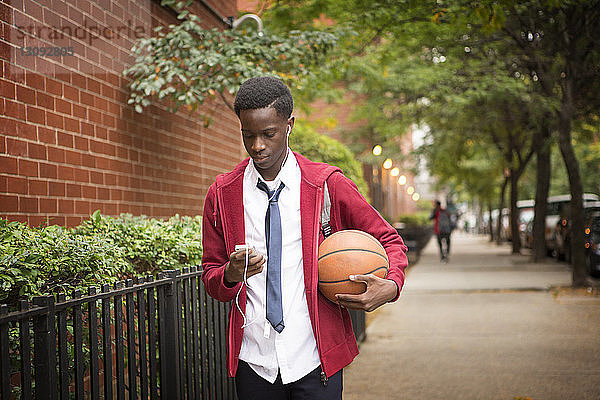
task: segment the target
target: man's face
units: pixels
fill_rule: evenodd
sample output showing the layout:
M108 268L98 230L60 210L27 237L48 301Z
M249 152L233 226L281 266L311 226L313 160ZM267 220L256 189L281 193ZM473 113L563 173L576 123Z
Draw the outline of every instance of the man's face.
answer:
M246 150L252 159L257 170L265 180L273 180L277 175L285 159L288 142L287 137L287 130L291 131L294 121L293 117L287 119L278 115L274 107L266 107L268 108L241 110L239 118L241 123L241 127L243 142Z

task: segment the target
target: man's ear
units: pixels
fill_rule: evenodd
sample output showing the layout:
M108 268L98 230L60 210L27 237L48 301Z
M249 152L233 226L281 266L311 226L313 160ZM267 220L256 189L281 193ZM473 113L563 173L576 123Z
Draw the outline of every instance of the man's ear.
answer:
M290 134L293 128L295 120L295 117L291 116L288 120L287 122L286 133L288 135Z

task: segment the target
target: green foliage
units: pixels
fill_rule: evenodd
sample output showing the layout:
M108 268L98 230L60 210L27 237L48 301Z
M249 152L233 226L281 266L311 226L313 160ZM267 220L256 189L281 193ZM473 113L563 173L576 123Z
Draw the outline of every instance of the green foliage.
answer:
M432 223L429 218L430 214L430 211L421 211L414 214L400 215L397 222L401 222L408 226L418 226L431 225Z
M154 274L162 270L177 269L193 265L199 265L202 257L201 236L201 216L192 217L175 215L167 221L141 216L133 216L129 214L123 214L118 218L100 215L97 210L91 217L74 230L78 233L84 235L101 236L108 242L122 249L123 257L137 274Z
M133 274L133 268L123 258L123 249L107 241L100 235L84 235L70 229L54 226L31 228L24 224L0 219L0 303L14 303L19 299L30 299L34 296L51 293L58 290L69 291L102 282L111 283Z
M152 274L165 269L173 269L200 264L202 254L201 241L201 217L174 217L167 221L126 215L117 218L100 215L97 211L79 227L70 229L57 226L31 228L24 224L0 219L0 303L14 304L21 299L30 299L36 296L54 293L59 290L67 293L101 283L111 283L138 275Z
M172 24L167 29L156 27L157 36L138 40L132 49L137 58L134 64L124 71L124 75L131 78L129 104L134 104L136 111L141 113L144 107L149 105L152 99L170 99L170 109L174 110L183 105L191 111L196 109L208 98L214 98L218 95L231 109L232 107L225 93L234 94L243 81L255 76L275 75L300 91L314 76L310 67L325 63L326 56L336 43L336 37L330 33L318 31L292 31L280 36L265 31L261 33L255 31L206 29L201 26L199 17L182 10L177 17L183 21L178 25ZM205 125L210 122L209 116L205 116ZM174 1L164 2L173 5Z
M424 212L428 214L429 215L433 207L433 204L431 200L419 199L416 203L418 212Z
M600 194L600 143L579 143L574 140L574 149L580 164L582 174L583 192L590 193ZM558 195L570 193L569 182L564 162L561 157L558 149L553 149L552 156L552 175L549 196Z
M355 158L354 154L343 144L327 136L320 134L309 126L305 125L300 122L296 122L294 126L294 130L290 137L290 148L315 162L324 162L341 168L345 175L357 184L360 192L368 199L368 186L363 176L361 164Z

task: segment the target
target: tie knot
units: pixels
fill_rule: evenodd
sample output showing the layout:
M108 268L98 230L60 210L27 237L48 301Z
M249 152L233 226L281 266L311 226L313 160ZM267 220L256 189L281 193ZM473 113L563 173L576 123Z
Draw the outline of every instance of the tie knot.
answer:
M274 191L270 191L266 183L261 180L259 180L257 184L258 188L266 193L267 193L269 202L277 202L281 191L284 187L285 186L283 182L281 182L278 188Z

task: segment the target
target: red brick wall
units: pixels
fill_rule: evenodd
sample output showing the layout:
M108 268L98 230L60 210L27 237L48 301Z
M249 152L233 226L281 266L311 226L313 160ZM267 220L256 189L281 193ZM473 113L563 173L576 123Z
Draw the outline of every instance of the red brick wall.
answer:
M172 115L163 105L152 105L138 115L128 103L127 80L121 72L134 61L129 51L137 34L151 35L155 26L175 22L174 12L163 8L156 0L69 0L11 0L0 3L0 217L36 225L45 223L74 226L96 209L110 216L125 212L160 217L201 214L204 196L215 175L228 170L243 157L237 117L221 103L206 105L203 111L212 113L214 121L207 129L198 114L191 115L185 110ZM60 57L21 55L22 46L45 46L72 47L74 54ZM193 8L207 26L226 27L205 7L197 1ZM235 0L208 2L220 15L237 15ZM51 36L51 27L57 27L69 34ZM95 39L92 34L105 28L111 29ZM121 38L113 38L116 31Z

